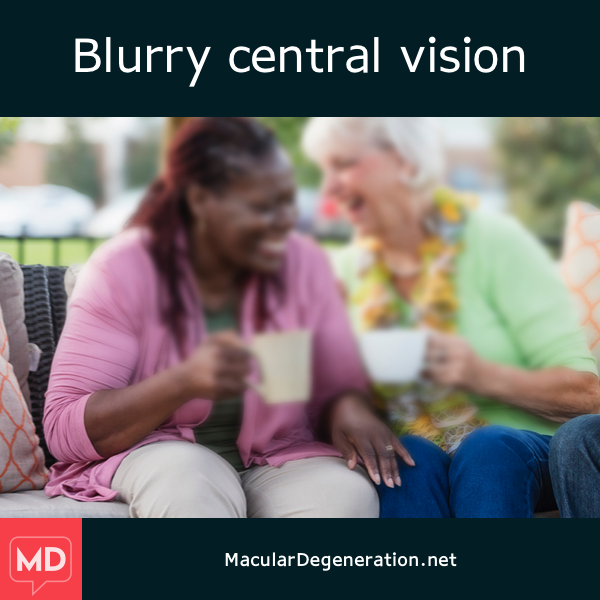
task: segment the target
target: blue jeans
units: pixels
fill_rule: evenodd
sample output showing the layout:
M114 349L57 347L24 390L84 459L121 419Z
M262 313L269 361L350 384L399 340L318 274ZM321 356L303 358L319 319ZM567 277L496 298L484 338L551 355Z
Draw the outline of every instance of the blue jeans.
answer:
M549 464L549 456L551 437L502 427L488 427L474 432L465 440L452 460L437 446L421 438L407 437L402 440L418 466L412 469L400 461L400 470L404 486L392 490L380 485L379 490L382 506L382 518L533 518L536 512L552 511L558 509L552 487Z
M554 439L551 446L551 470L558 503L563 518L600 518L600 416L585 416L570 422L561 428Z

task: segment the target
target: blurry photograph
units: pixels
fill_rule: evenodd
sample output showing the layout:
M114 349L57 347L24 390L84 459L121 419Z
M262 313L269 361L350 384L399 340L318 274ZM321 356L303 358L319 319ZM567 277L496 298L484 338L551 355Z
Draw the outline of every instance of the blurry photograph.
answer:
M0 400L0 518L227 519L600 519L600 117L0 117L0 333L3 337Z

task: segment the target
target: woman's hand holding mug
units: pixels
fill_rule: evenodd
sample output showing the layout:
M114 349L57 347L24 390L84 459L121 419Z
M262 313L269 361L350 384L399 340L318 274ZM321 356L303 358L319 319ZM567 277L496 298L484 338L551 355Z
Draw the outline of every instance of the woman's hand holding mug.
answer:
M192 397L212 400L217 402L242 396L246 392L248 385L247 381L252 371L252 354L238 335L233 332L225 332L209 337L182 366L186 384Z
M483 378L486 363L480 358L467 341L457 336L446 335L437 333L431 333L426 358L426 369L424 375L426 379L442 387L454 388L461 391L477 394Z

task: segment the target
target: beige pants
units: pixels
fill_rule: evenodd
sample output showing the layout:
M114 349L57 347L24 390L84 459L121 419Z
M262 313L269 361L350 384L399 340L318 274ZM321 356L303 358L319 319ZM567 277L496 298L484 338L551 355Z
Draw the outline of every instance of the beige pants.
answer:
M220 456L201 446L183 442L165 442L147 446L134 452L122 463L113 480L112 489L118 492L118 500L129 505L132 518L379 518L379 503L377 493L366 472L361 468L351 473L344 460L333 458L316 458L289 463L279 468L265 467L255 468L240 475Z

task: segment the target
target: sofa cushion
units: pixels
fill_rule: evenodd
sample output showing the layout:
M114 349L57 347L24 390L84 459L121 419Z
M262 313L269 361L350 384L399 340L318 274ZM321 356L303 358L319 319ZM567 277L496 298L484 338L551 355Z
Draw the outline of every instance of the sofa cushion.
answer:
M40 447L34 424L28 407L25 401L12 367L8 361L10 348L0 306L0 494L24 491L43 490L48 481L44 453Z
M589 204L582 202L575 202L570 207L568 213L568 223L562 267L563 276L576 302L581 322L587 336L589 345L596 359L600 362L600 210Z
M76 264L69 267L65 275L65 288L67 295L68 299L70 300L72 296L78 279L81 272L85 265L81 264Z
M67 518L83 519L88 518L124 519L129 518L129 507L124 504L114 502L110 503L82 503L62 497L50 499L42 492L26 492L4 495L0 495L0 519L15 518L50 518L54 519Z
M22 272L17 262L7 254L0 253L0 306L2 310L10 347L10 353L9 360L13 368L27 404L30 408L30 394L28 382L29 372L29 350L27 330L25 324L24 291L24 282Z

